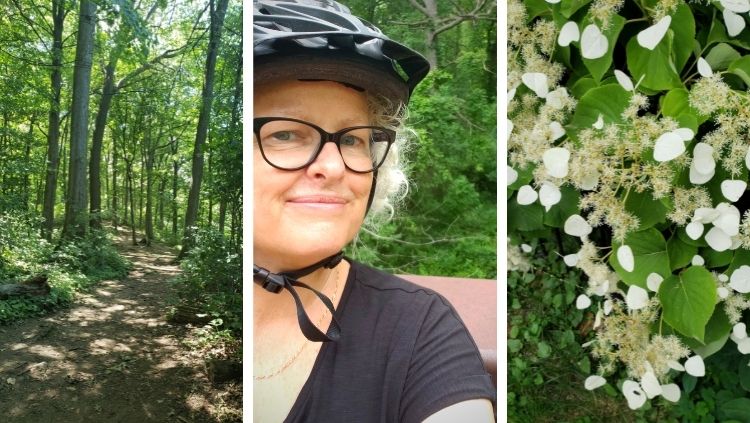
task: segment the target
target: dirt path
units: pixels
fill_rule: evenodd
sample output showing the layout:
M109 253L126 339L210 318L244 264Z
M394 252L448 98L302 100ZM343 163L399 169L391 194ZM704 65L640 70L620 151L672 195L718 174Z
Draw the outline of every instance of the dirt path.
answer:
M179 268L171 263L175 255L163 246L134 247L123 237L117 241L120 251L133 265L128 277L120 281L103 281L81 296L72 307L43 318L27 320L15 326L0 326L0 422L207 422L239 420L226 417L241 408L241 387L231 386L220 389L212 388L206 377L203 361L181 341L192 336L191 328L166 323L165 313L171 288L167 281L179 273Z

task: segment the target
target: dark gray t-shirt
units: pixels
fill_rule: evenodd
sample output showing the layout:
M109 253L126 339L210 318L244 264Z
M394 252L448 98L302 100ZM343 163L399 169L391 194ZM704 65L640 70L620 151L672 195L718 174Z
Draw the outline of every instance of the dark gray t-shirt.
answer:
M395 422L404 423L419 422L447 406L470 399L485 398L495 403L495 391L489 374L485 371L476 345L452 306L435 292L355 262L351 262L351 269L336 315L341 325L342 335L340 341L327 343L322 346L311 373L285 422L289 423L300 422Z

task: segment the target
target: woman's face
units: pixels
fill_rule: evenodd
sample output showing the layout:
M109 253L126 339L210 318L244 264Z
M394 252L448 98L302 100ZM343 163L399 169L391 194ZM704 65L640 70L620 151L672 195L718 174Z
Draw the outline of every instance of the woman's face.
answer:
M279 170L269 165L262 157L256 140L254 144L254 263L276 272L305 267L336 253L355 237L363 221L372 181L372 173L360 174L347 170L335 143L327 143L314 162L305 168L295 171ZM254 117L288 117L312 123L331 133L347 127L370 124L366 95L339 83L325 81L284 81L254 87Z

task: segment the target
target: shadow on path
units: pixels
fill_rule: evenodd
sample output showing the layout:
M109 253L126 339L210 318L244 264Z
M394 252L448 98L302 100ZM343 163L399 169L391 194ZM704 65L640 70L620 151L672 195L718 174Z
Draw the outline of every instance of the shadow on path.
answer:
M94 285L87 293L81 294L72 307L43 318L25 320L17 325L0 327L0 422L215 422L226 402L235 407L240 407L241 387L231 386L218 391L208 382L202 360L181 342L192 335L190 328L167 323L165 319L167 300L172 292L168 280L179 273L179 267L173 264L174 254L163 246L142 247L129 245L127 237L121 235L117 241L118 249L132 264L132 269L124 280L107 280Z

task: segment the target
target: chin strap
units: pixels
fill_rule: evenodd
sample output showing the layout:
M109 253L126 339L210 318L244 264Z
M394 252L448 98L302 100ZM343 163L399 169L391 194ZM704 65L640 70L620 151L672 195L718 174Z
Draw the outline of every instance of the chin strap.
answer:
M323 294L310 286L299 281L297 279L307 275L318 269L323 267L331 269L340 263L344 256L343 251L302 269L288 272L274 273L253 264L253 272L254 282L260 285L266 290L273 293L279 293L283 289L289 290L296 304L298 323L303 334L308 340L315 342L322 342L337 341L341 335L340 326L334 314L335 311L331 300ZM332 318L331 325L326 334L321 332L310 320L304 309L300 298L295 287L305 288L313 292L330 311Z

